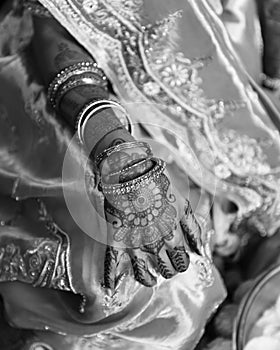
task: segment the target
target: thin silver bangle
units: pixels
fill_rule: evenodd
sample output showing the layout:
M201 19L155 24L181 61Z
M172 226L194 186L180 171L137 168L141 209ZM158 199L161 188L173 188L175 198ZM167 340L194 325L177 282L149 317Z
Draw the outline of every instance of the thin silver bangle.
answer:
M81 124L79 129L77 130L78 136L80 143L84 145L85 143L84 136L86 125L90 119L96 115L98 111L102 110L103 109L112 108L112 105L110 104L103 104L101 105L96 107L92 110L88 112L88 113L83 120L83 121Z
M132 141L130 142L124 142L118 145L110 147L111 148L106 149L96 157L96 166L99 167L100 163L106 158L110 156L111 154L129 149L138 148L142 148L145 150L147 157L151 158L153 155L151 147L149 144L143 141Z
M84 106L84 107L79 114L77 118L76 127L78 139L81 144L83 144L84 143L83 138L83 134L82 129L84 130L83 124L85 123L85 119L86 117L88 122L87 114L92 112L91 111L91 110L98 107L103 105L107 106L106 108L111 107L109 108L115 107L120 108L118 109L125 113L126 121L122 120L116 115L116 116L120 121L126 130L131 133L132 131L132 124L125 108L117 102L112 100L108 100L104 99L105 100L95 100L91 102Z
M101 104L108 104L108 101L110 100L105 100L96 100L92 101L85 105L78 115L77 117L76 124L76 128L78 136L78 139L81 140L81 135L80 133L82 124L83 124L84 119L86 116L90 111L92 109L96 106L100 105Z
M123 113L127 114L126 110L120 105L119 104L107 103L108 104L103 104L95 107L94 109L90 111L86 117L84 118L82 123L80 126L80 130L78 130L78 136L81 143L83 144L85 143L84 139L84 135L87 122L95 115L100 111L104 109L111 108L113 109L116 108L123 112Z

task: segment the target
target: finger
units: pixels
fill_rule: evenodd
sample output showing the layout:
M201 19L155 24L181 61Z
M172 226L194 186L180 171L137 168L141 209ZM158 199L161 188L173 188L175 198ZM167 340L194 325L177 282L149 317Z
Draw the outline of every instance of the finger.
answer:
M190 261L189 255L187 253L185 249L184 245L181 245L167 250L167 254L170 260L172 265L176 271L180 273L184 272L188 269Z
M201 237L201 227L198 222L198 221L193 213L190 205L189 202L186 202L184 213L180 221L180 225L183 232L184 236L190 247L194 252L200 255L203 255L203 249Z
M104 266L104 287L108 289L114 290L115 288L116 273L119 260L120 256L120 251L114 247L110 246L107 246L105 255Z
M172 232L171 233L170 237L172 237L171 239L164 237L163 240L165 247L164 246L169 262L175 271L176 272L182 272L186 271L189 265L189 256L186 252L185 246L186 247L187 245L188 250L190 250L185 239L184 240L184 235L180 225L176 225Z
M157 281L156 277L150 272L152 269L152 264L149 257L146 255L142 255L138 249L137 251L130 249L129 253L131 260L132 265L135 278L139 283L147 287L152 287L156 285Z
M170 279L176 275L176 271L171 262L167 253L167 251L166 249L162 249L159 254L159 255L156 256L156 260L158 271L165 279Z
M174 239L171 241L166 241L165 239L165 246L168 257L175 271L180 272L178 273L185 272L188 268L190 260L189 255L189 254L186 252L190 250L188 246L186 241L184 239L184 235L182 230L180 226L178 226L174 231Z

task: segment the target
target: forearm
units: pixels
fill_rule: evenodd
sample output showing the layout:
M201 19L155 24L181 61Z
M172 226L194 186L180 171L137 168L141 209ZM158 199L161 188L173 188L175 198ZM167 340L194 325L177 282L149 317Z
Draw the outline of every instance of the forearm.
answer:
M53 19L44 19L34 17L34 28L33 49L34 55L40 74L45 85L47 87L57 74L63 69L81 61L94 62L93 58L78 44L58 22ZM108 99L109 94L106 88L96 85L86 85L84 86L78 86L70 90L61 100L59 109L59 113L68 123L73 128L75 128L77 116L82 108L90 101L101 99ZM120 127L116 130L111 132L99 142L97 147L96 132L93 132L97 127L95 118L91 118L88 122L85 134L85 144L90 152L95 145L95 151L99 153L116 141L115 140L129 141L133 140L132 136L124 129ZM116 121L117 118L112 111L109 109L103 112L108 116L108 122Z

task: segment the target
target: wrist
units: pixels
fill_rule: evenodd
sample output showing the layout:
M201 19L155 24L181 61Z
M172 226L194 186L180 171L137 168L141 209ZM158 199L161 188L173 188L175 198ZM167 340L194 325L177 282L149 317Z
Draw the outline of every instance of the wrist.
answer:
M102 182L107 184L112 183L121 183L137 177L144 174L146 172L152 167L151 159L153 156L150 146L145 142L137 141L129 142L122 143L105 150L105 151L98 156L95 163L100 173Z
M131 142L135 141L134 137L124 128L120 128L118 129L113 131L107 134L103 139L98 142L92 152L92 155L95 160L101 153L102 153L107 149L118 145L119 144L127 142ZM90 141L91 143L90 137L88 137L87 140L90 146ZM91 149L93 148L88 148Z

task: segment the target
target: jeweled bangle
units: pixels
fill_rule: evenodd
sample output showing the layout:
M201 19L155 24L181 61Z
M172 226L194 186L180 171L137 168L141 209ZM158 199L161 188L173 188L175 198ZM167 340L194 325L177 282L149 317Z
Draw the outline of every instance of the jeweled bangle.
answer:
M52 107L55 107L55 97L60 86L70 78L74 77L73 76L82 74L88 72L95 74L103 80L106 84L107 86L107 79L103 72L98 66L96 62L83 61L72 65L66 68L59 72L50 84L48 88L47 98Z
M29 11L32 15L40 17L51 18L53 17L51 13L42 5L36 0L25 0L23 3L24 8Z
M152 157L153 155L152 150L149 144L145 142L141 141L134 141L130 142L125 142L115 146L109 148L105 150L100 154L96 157L96 161L95 162L97 167L99 167L99 166L104 159L109 157L110 155L114 153L119 152L130 149L137 148L143 148L146 153L147 157Z
M101 78L94 74L85 73L87 74L82 74L79 76L73 76L75 77L69 79L60 85L55 96L53 107L55 109L58 111L60 107L60 103L63 97L71 90L79 86L93 85L97 85L102 86L105 90L107 87L107 83Z
M141 166L151 159L151 157L149 157L141 159L137 162L132 163L134 164L129 164L122 169L118 171L110 173L106 176L111 177L112 177L120 175L133 169L139 166Z
M135 169L136 169L141 173L139 174L144 174L150 170L151 160L150 156L146 158L141 159L136 163L134 163L130 165L128 165L121 170L119 171L113 172L103 176L102 179L104 183L108 184L112 183L112 180L116 179L118 176L119 182L124 182L127 177L131 176L132 178L133 174L135 178Z
M129 132L131 132L132 126L131 128L131 123L127 112L123 106L122 106L117 102L112 100L108 100L104 99L105 100L95 100L90 102L86 105L83 108L79 114L77 118L76 126L77 134L79 142L83 144L84 142L84 135L86 124L90 118L94 116L98 111L100 111L100 107L102 107L101 109L110 108L117 108L124 113L125 117L121 120L118 115L116 115L122 126Z
M140 176L135 179L125 182L121 184L106 184L101 181L101 188L104 195L123 195L135 191L141 187L145 187L152 181L160 176L164 171L166 167L166 163L162 160L157 158L151 158L151 160L155 162L154 166L150 171L145 174Z

